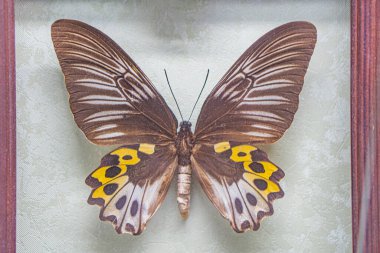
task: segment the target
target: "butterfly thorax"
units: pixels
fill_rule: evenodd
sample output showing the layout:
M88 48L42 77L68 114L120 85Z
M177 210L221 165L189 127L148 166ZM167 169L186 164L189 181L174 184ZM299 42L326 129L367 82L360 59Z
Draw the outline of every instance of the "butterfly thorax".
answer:
M180 129L178 133L177 134L176 145L178 157L178 164L183 166L191 164L190 163L190 158L193 145L193 134L191 130L191 123L188 121L184 121L180 123Z

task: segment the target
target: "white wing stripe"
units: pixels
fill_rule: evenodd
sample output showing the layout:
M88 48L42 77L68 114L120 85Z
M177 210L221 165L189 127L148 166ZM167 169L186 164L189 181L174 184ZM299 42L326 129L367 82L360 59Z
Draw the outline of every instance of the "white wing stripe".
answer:
M275 135L270 133L264 132L254 131L252 132L248 132L244 133L244 135L251 136L261 137L268 138L274 137Z
M99 117L86 121L86 123L100 122L103 121L112 121L120 119L123 119L123 116L121 115L114 115L110 116L107 116Z
M118 64L116 65L111 65L105 61L101 61L97 59L103 55L101 55L97 56L97 58L92 56L91 54L81 53L74 51L72 51L66 50L66 56L64 57L68 57L70 59L74 59L78 62L85 61L90 65L96 66L100 66L100 68L106 69L110 72L112 72L117 75L121 74L121 73L125 72L125 68L124 68Z
M103 125L91 131L94 132L106 130L113 129L111 128L115 128L119 125L115 124L110 124L106 125Z
M76 100L80 102L86 101L95 100L114 101L123 101L123 105L125 102L125 98L121 97L122 96L116 97L116 96L98 95L90 95L86 96L83 96Z
M98 135L93 138L95 139L106 139L118 137L126 135L125 133L121 132L110 132L112 133L107 133Z
M276 105L290 104L289 101L283 100L245 100L244 102L240 103L239 107L240 106L253 106Z
M107 100L91 99L92 100L88 100L78 101L78 100L72 103L90 104L95 105L112 105L116 106L118 105L123 106L125 105L125 101L118 100L112 99L114 100Z
M101 53L108 56L112 58L113 57L109 54L109 50L108 50L102 46L104 45L102 45L92 38L88 37L81 33L78 33L78 31L72 32L67 30L66 32L65 30L65 35L58 37L64 38L62 37L69 38L67 37L72 37L76 38L74 40L72 39L69 41L73 41L75 40L84 42L85 41L88 43L84 44L90 47L94 47L91 45L95 45L96 48L101 50ZM69 35L71 36L68 36Z
M71 63L71 67L74 69L81 70L86 72L90 72L98 75L100 74L101 76L106 75L106 76L114 78L120 76L121 74L117 72L102 66L102 65L87 63L86 64L80 63Z
M108 111L102 111L94 113L85 118L84 121L87 121L96 118L108 116L123 116L120 114L134 114L134 112L126 110L110 110Z
M259 85L252 87L251 91L250 93L254 96L256 91L257 92L261 91L264 92L273 92L273 90L278 89L282 89L287 88L287 91L291 91L295 89L294 84L295 83L276 83L278 82L264 85ZM249 100L249 97L248 98Z
M297 65L298 64L284 64L282 65L275 65L269 68L266 68L264 69L260 72L256 73L256 78L258 79L262 77L268 78L274 75L280 75L287 72L288 71L293 71L301 66ZM298 75L302 77L304 76L300 75Z
M246 101L287 101L292 102L289 99L283 96L277 95L267 95L265 96L260 96L254 97L247 99L244 100Z
M116 87L115 85L110 85L106 83L101 83L97 81L87 82L80 82L76 81L78 82L72 82L76 84L74 85L82 86L90 88L95 88L100 90L113 91L119 91Z

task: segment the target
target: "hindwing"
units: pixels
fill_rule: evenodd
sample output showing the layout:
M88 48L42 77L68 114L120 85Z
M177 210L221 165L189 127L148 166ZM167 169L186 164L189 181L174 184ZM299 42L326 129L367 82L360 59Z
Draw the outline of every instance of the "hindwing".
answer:
M140 234L145 228L147 222L156 211L162 202L166 194L173 176L177 163L177 159L174 146L162 146L150 144L139 144L135 145L122 146L108 154L102 159L99 167L87 177L86 183L93 188L88 200L88 204L95 204L101 206L100 219L111 221L118 233Z
M278 182L284 177L284 172L269 160L265 152L253 146L228 142L222 142L214 145L196 145L193 150L192 165L203 189L208 197L219 211L223 217L229 220L232 227L236 232L243 232L250 229L254 230L258 229L262 218L273 214L272 200L281 198L284 194Z

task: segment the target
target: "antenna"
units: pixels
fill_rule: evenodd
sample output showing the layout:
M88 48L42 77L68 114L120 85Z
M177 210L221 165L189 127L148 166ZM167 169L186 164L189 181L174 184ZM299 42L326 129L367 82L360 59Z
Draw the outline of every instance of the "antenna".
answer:
M175 97L169 82L168 76L165 68L164 70L165 74L168 85L170 89L172 95L174 99L180 114L182 121L184 121L183 118L182 114L177 101Z
M192 115L196 105L197 104L200 97L205 87L208 77L209 73L209 69L208 68L205 80L202 88L196 101L194 105L189 118L188 121L190 121Z

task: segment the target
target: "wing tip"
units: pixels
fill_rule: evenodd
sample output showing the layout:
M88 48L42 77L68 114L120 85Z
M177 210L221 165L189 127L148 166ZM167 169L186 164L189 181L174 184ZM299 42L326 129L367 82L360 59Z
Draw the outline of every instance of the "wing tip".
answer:
M289 27L306 28L312 30L316 32L317 31L316 26L312 23L308 21L305 21L302 20L298 21L294 21L286 23L278 27L278 28Z
M66 19L59 19L55 21L54 21L51 26L52 28L56 28L57 27L62 23L66 22L68 20Z
M54 43L55 35L58 32L59 28L63 26L64 24L69 23L74 20L66 19L59 19L55 21L54 21L51 26L51 35Z
M60 26L68 24L72 24L76 25L85 24L84 22L78 20L70 19L59 19L55 21L54 21L51 26L53 28L51 29L56 28Z
M312 23L308 21L293 21L284 24L273 29L272 31L276 32L274 33L280 32L284 30L291 29L300 30L298 29L303 29L308 30L304 32L307 33L311 35L312 39L314 42L314 47L317 40L317 30L316 26ZM271 32L270 30L269 34Z

